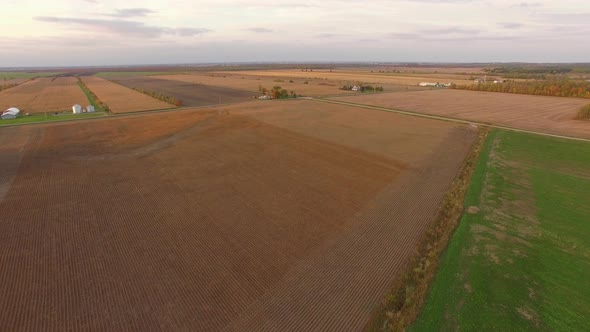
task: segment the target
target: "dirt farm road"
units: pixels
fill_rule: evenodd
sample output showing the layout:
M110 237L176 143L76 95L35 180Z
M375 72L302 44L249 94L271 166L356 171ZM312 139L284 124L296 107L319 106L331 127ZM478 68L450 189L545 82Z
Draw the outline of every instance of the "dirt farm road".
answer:
M461 119L457 118L435 115L426 114L417 112L399 110L391 108L355 103L319 98L306 97L305 99L320 102L338 104L352 106L362 108L382 111L395 113L431 119L466 124L471 124L493 128L518 132L527 133L550 137L582 141L590 142L590 139L571 136L551 134L543 132L523 129L482 122Z

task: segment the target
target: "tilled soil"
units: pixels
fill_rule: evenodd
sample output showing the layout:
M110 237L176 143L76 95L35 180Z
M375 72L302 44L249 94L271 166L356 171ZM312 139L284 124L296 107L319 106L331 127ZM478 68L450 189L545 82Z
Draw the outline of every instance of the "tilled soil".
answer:
M429 91L411 91L403 94L389 93L383 94L333 98L336 100L369 105L450 117L512 127L519 129L531 130L545 133L586 138L590 138L590 121L575 120L577 111L584 105L590 104L590 99L525 95L501 93L442 89Z
M154 98L145 94L96 76L84 76L82 79L86 86L96 95L99 100L108 106L113 113L125 113L138 112L152 110L169 109L177 106Z
M470 127L342 106L299 101L280 103L249 103L209 110L177 112L64 124L9 128L26 138L16 176L0 205L0 330L191 330L208 331L231 330L358 330L364 326L427 227L477 134ZM304 122L289 126L291 116ZM304 123L313 123L309 130Z
M28 113L58 112L71 110L73 105L79 104L85 107L89 105L87 97L79 86L75 77L58 77L56 78L39 78L25 82L15 87L0 92L0 112L5 110L10 107L15 107L19 109L22 114Z
M120 77L112 79L112 81L131 88L141 89L151 92L157 92L167 96L171 96L181 101L183 106L205 106L221 104L227 104L246 101L258 96L258 93L228 88L211 86L170 80L165 80L147 76Z

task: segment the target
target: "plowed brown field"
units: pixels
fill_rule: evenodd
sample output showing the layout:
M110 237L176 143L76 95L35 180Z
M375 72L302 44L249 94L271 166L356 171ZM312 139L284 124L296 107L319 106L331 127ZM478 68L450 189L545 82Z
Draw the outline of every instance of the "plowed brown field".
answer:
M17 86L0 92L0 110L4 110L10 107L17 107L24 113L31 113L54 112L71 110L72 105L79 104L85 106L89 104L88 99L77 83L77 79L73 77L59 77L57 78L39 78L24 83Z
M499 93L453 90L432 90L434 91L408 92L402 95L393 93L389 94L365 95L352 97L332 98L336 100L369 105L450 117L511 127L519 129L537 131L551 134L590 138L590 122L573 119L580 107L590 103L588 99L523 95Z
M257 93L224 87L209 86L207 85L190 83L179 81L158 79L153 76L127 76L125 77L114 77L110 80L130 88L141 89L145 91L157 92L167 96L171 96L182 102L182 106L206 106L222 104L228 104L248 101L260 94Z
M351 94L353 91L346 91L338 89L343 85L339 82L331 81L295 78L293 83L289 83L289 78L283 79L283 82L275 82L280 77L272 78L261 76L252 76L245 72L244 75L227 73L225 74L201 74L179 75L162 75L152 76L152 78L161 79L214 86L234 88L253 92L255 95L259 94L259 87L263 87L269 90L276 86L280 86L289 91L293 91L299 95L312 96L316 96L342 94ZM303 83L308 80L308 84Z
M176 107L176 106L154 98L139 92L96 76L86 76L81 78L88 88L105 104L106 104L113 113L122 113L137 112L151 110L168 109Z
M364 326L425 230L477 134L467 126L308 101L256 102L198 111L191 110L85 122L6 128L0 134L20 137L22 149L0 150L0 154L18 159L16 175L0 206L0 330L108 330L281 331L358 330Z
M366 84L384 84L417 85L421 82L452 82L458 84L473 84L473 80L459 79L455 76L451 77L445 77L448 75L442 75L444 78L439 75L430 76L426 74L422 76L407 75L399 74L367 73L351 71L340 71L336 70L331 72L327 70L302 71L298 69L292 69L288 70L253 70L237 72L225 72L223 71L214 73L221 74L248 75L278 77L307 78L317 78L340 81L356 82L357 80Z

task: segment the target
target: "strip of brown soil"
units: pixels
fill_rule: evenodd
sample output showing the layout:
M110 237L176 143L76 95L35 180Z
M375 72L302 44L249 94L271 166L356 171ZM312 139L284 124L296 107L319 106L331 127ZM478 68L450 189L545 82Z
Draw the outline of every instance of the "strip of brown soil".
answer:
M424 304L429 286L434 279L440 262L440 257L446 248L454 230L464 212L463 203L466 194L481 151L489 131L485 128L480 130L479 135L449 191L446 195L441 205L435 221L429 226L429 230L425 233L419 247L419 253L412 258L405 267L403 272L395 281L381 308L376 311L374 317L365 327L365 331L404 331L418 316Z
M76 123L15 127L10 130L42 129L44 135L27 142L16 177L0 207L2 214L0 232L0 330L196 330L200 331L237 330L326 330L361 329L407 261L433 218L475 137L475 132L466 126L335 105L322 109L319 103L303 101L280 103L250 103L206 110L153 114Z

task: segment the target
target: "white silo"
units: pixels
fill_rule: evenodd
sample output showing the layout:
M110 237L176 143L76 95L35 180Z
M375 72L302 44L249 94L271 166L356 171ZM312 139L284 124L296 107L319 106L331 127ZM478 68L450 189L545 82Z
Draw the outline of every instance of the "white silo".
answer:
M94 106L90 105L88 106L87 106L86 110L88 113L93 112L95 112L95 110Z
M79 105L77 104L72 107L72 109L74 114L80 114L82 111L82 107Z

